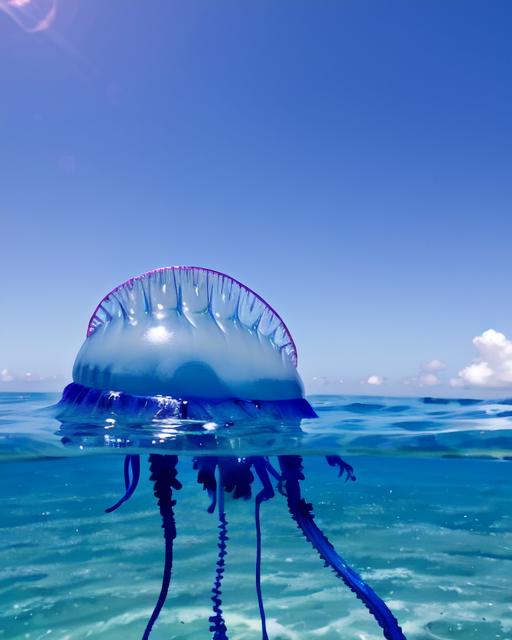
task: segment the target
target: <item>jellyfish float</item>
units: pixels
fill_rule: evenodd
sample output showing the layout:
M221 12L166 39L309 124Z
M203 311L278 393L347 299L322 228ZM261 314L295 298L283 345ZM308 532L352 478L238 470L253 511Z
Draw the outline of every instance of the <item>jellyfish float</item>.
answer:
M58 407L61 422L79 418L85 423L98 413L112 412L126 418L191 421L217 425L217 429L229 429L237 422L262 420L300 424L301 419L317 417L304 395L304 388L297 370L297 350L289 331L278 313L257 294L237 280L216 271L194 267L169 267L152 271L126 281L104 297L95 310L87 327L87 335L74 364L72 383L66 387ZM277 490L285 499L289 513L304 536L325 563L365 605L380 627L386 640L405 640L404 633L386 604L337 552L315 522L312 505L302 496L303 462L300 455L278 455L274 462L267 455L243 457L214 455L209 451L192 459L198 480L209 496L208 511L218 517L218 555L212 591L212 614L209 620L212 640L227 640L228 632L222 610L222 592L228 536L224 496L227 491L234 499L254 497L256 544L255 583L263 640L268 637L260 575L262 542L260 522L263 502L273 499ZM162 609L170 586L174 545L178 529L173 508L179 498L178 456L165 453L150 453L149 458L150 477L161 516L164 541L164 564L161 588L152 614L142 635L143 640L148 639ZM107 512L115 511L134 494L140 475L140 454L125 455L124 468L125 494ZM347 479L355 479L352 467L335 454L325 460Z

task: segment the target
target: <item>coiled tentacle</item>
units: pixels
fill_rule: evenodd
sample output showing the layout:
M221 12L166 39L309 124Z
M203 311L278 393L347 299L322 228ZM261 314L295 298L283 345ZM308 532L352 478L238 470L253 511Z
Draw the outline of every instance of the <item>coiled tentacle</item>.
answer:
M105 510L106 513L111 513L117 509L132 496L138 484L140 476L140 455L126 455L124 462L124 468L125 494L113 505ZM130 476L130 469L131 471L131 479Z
M385 603L345 561L337 553L326 537L316 525L312 511L312 505L304 500L301 495L299 481L305 479L302 470L302 458L298 456L278 456L285 484L288 507L293 518L305 536L322 558L365 605L383 630L384 636L387 640L407 640L397 621Z
M162 521L162 527L164 531L165 549L164 566L161 589L158 599L143 636L143 640L148 640L153 626L158 617L163 606L168 592L171 576L173 557L173 542L176 536L176 529L173 509L175 502L172 498L172 490L181 488L181 484L177 479L177 468L178 456L171 455L151 454L149 460L151 473L150 478L154 484L154 494L157 499Z
M268 640L268 636L266 626L266 619L261 588L261 533L260 510L262 502L271 499L275 494L268 475L265 462L263 458L256 458L254 461L254 467L259 478L263 486L262 490L256 495L255 502L256 549L256 569L255 573L256 581L256 589L262 629L262 640Z
M218 540L218 557L216 567L216 575L212 590L212 598L214 615L208 619L211 623L209 630L213 633L212 640L228 640L227 629L222 612L221 587L225 566L225 557L227 553L227 522L224 507L224 490L220 465L218 469L217 492L218 496L217 500L217 504L219 523L218 527L219 531Z

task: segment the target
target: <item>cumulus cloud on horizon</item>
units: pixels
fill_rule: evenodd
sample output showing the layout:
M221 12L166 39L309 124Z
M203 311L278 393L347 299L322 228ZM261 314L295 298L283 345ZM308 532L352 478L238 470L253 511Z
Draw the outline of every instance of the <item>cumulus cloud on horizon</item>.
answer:
M420 365L418 374L415 377L407 378L402 382L406 385L409 385L422 387L429 386L427 387L436 386L442 384L442 381L439 376L439 372L443 371L447 366L445 362L439 359L434 359L426 363Z
M374 385L378 386L383 384L384 380L381 376L375 375L370 375L367 380L366 383L370 385Z
M28 388L33 387L36 389L42 385L51 385L68 379L58 375L44 375L34 374L31 372L20 373L20 372L14 372L5 367L0 370L0 385L6 384L8 389L17 388L21 383ZM0 390L4 389L7 387L2 387Z
M473 362L461 370L455 377L450 380L450 385L454 387L503 387L512 386L512 342L504 334L493 329L488 329L479 336L475 337L472 341L479 354Z
M434 359L422 365L421 369L425 371L433 371L431 372L440 371L446 369L447 366L445 362L439 359Z
M435 373L429 372L422 372L418 377L417 381L420 386L435 386L441 384L441 380Z
M10 373L8 369L5 368L0 371L0 381L3 382L11 382L15 379L14 378Z

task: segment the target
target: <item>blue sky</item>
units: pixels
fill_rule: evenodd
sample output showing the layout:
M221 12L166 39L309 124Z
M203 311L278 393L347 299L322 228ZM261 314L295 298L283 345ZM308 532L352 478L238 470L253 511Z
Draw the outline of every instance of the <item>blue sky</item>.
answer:
M512 345L491 333L475 344L471 341L491 328L512 338L512 309L510 255L512 223L512 51L510 2L337 0L182 1L58 0L46 24L41 22L54 0L0 0L0 193L2 298L0 320L0 388L59 388L67 379L96 301L127 277L167 264L197 264L230 273L260 293L284 316L299 346L299 367L310 391L324 390L344 393L503 394L512 381ZM479 369L457 376L476 359Z

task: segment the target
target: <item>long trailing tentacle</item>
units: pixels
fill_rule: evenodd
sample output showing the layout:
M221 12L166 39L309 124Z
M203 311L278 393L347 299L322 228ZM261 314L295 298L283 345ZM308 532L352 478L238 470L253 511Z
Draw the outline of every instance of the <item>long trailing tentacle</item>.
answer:
M111 513L117 509L132 496L138 484L140 476L140 455L126 455L124 462L124 468L125 494L113 505L105 510L106 513ZM131 471L131 479L130 476L130 469Z
M261 588L261 532L260 511L262 502L271 499L275 494L267 472L266 464L264 458L256 458L254 461L254 467L259 478L262 484L262 490L256 495L255 502L256 549L256 569L255 573L256 583L256 589L262 629L262 640L268 640L268 636L266 626L266 619Z
M301 495L299 481L304 479L301 456L279 456L279 461L284 479L289 511L306 538L316 550L327 565L331 567L334 571L365 605L383 630L384 637L388 640L407 640L397 621L385 603L345 561L337 553L327 538L315 524L311 504L306 502Z
M227 553L227 521L224 506L224 490L222 478L222 472L220 464L217 469L218 476L217 483L217 504L219 524L218 545L218 556L216 566L216 575L212 589L212 598L214 615L209 618L211 625L209 629L213 634L211 640L228 640L227 629L222 613L221 586L225 568L225 557Z
M130 482L130 475L131 459L131 455L126 455L124 461L124 465L123 469L124 475L125 491L129 488Z
M142 640L148 640L153 626L157 619L164 604L168 592L171 576L173 557L173 542L176 536L176 529L173 509L175 502L172 498L172 490L181 488L181 484L177 479L177 467L178 457L173 455L150 454L149 459L151 473L150 478L154 484L154 494L157 499L162 521L162 527L164 531L165 549L164 566L161 589L156 605L146 627Z

